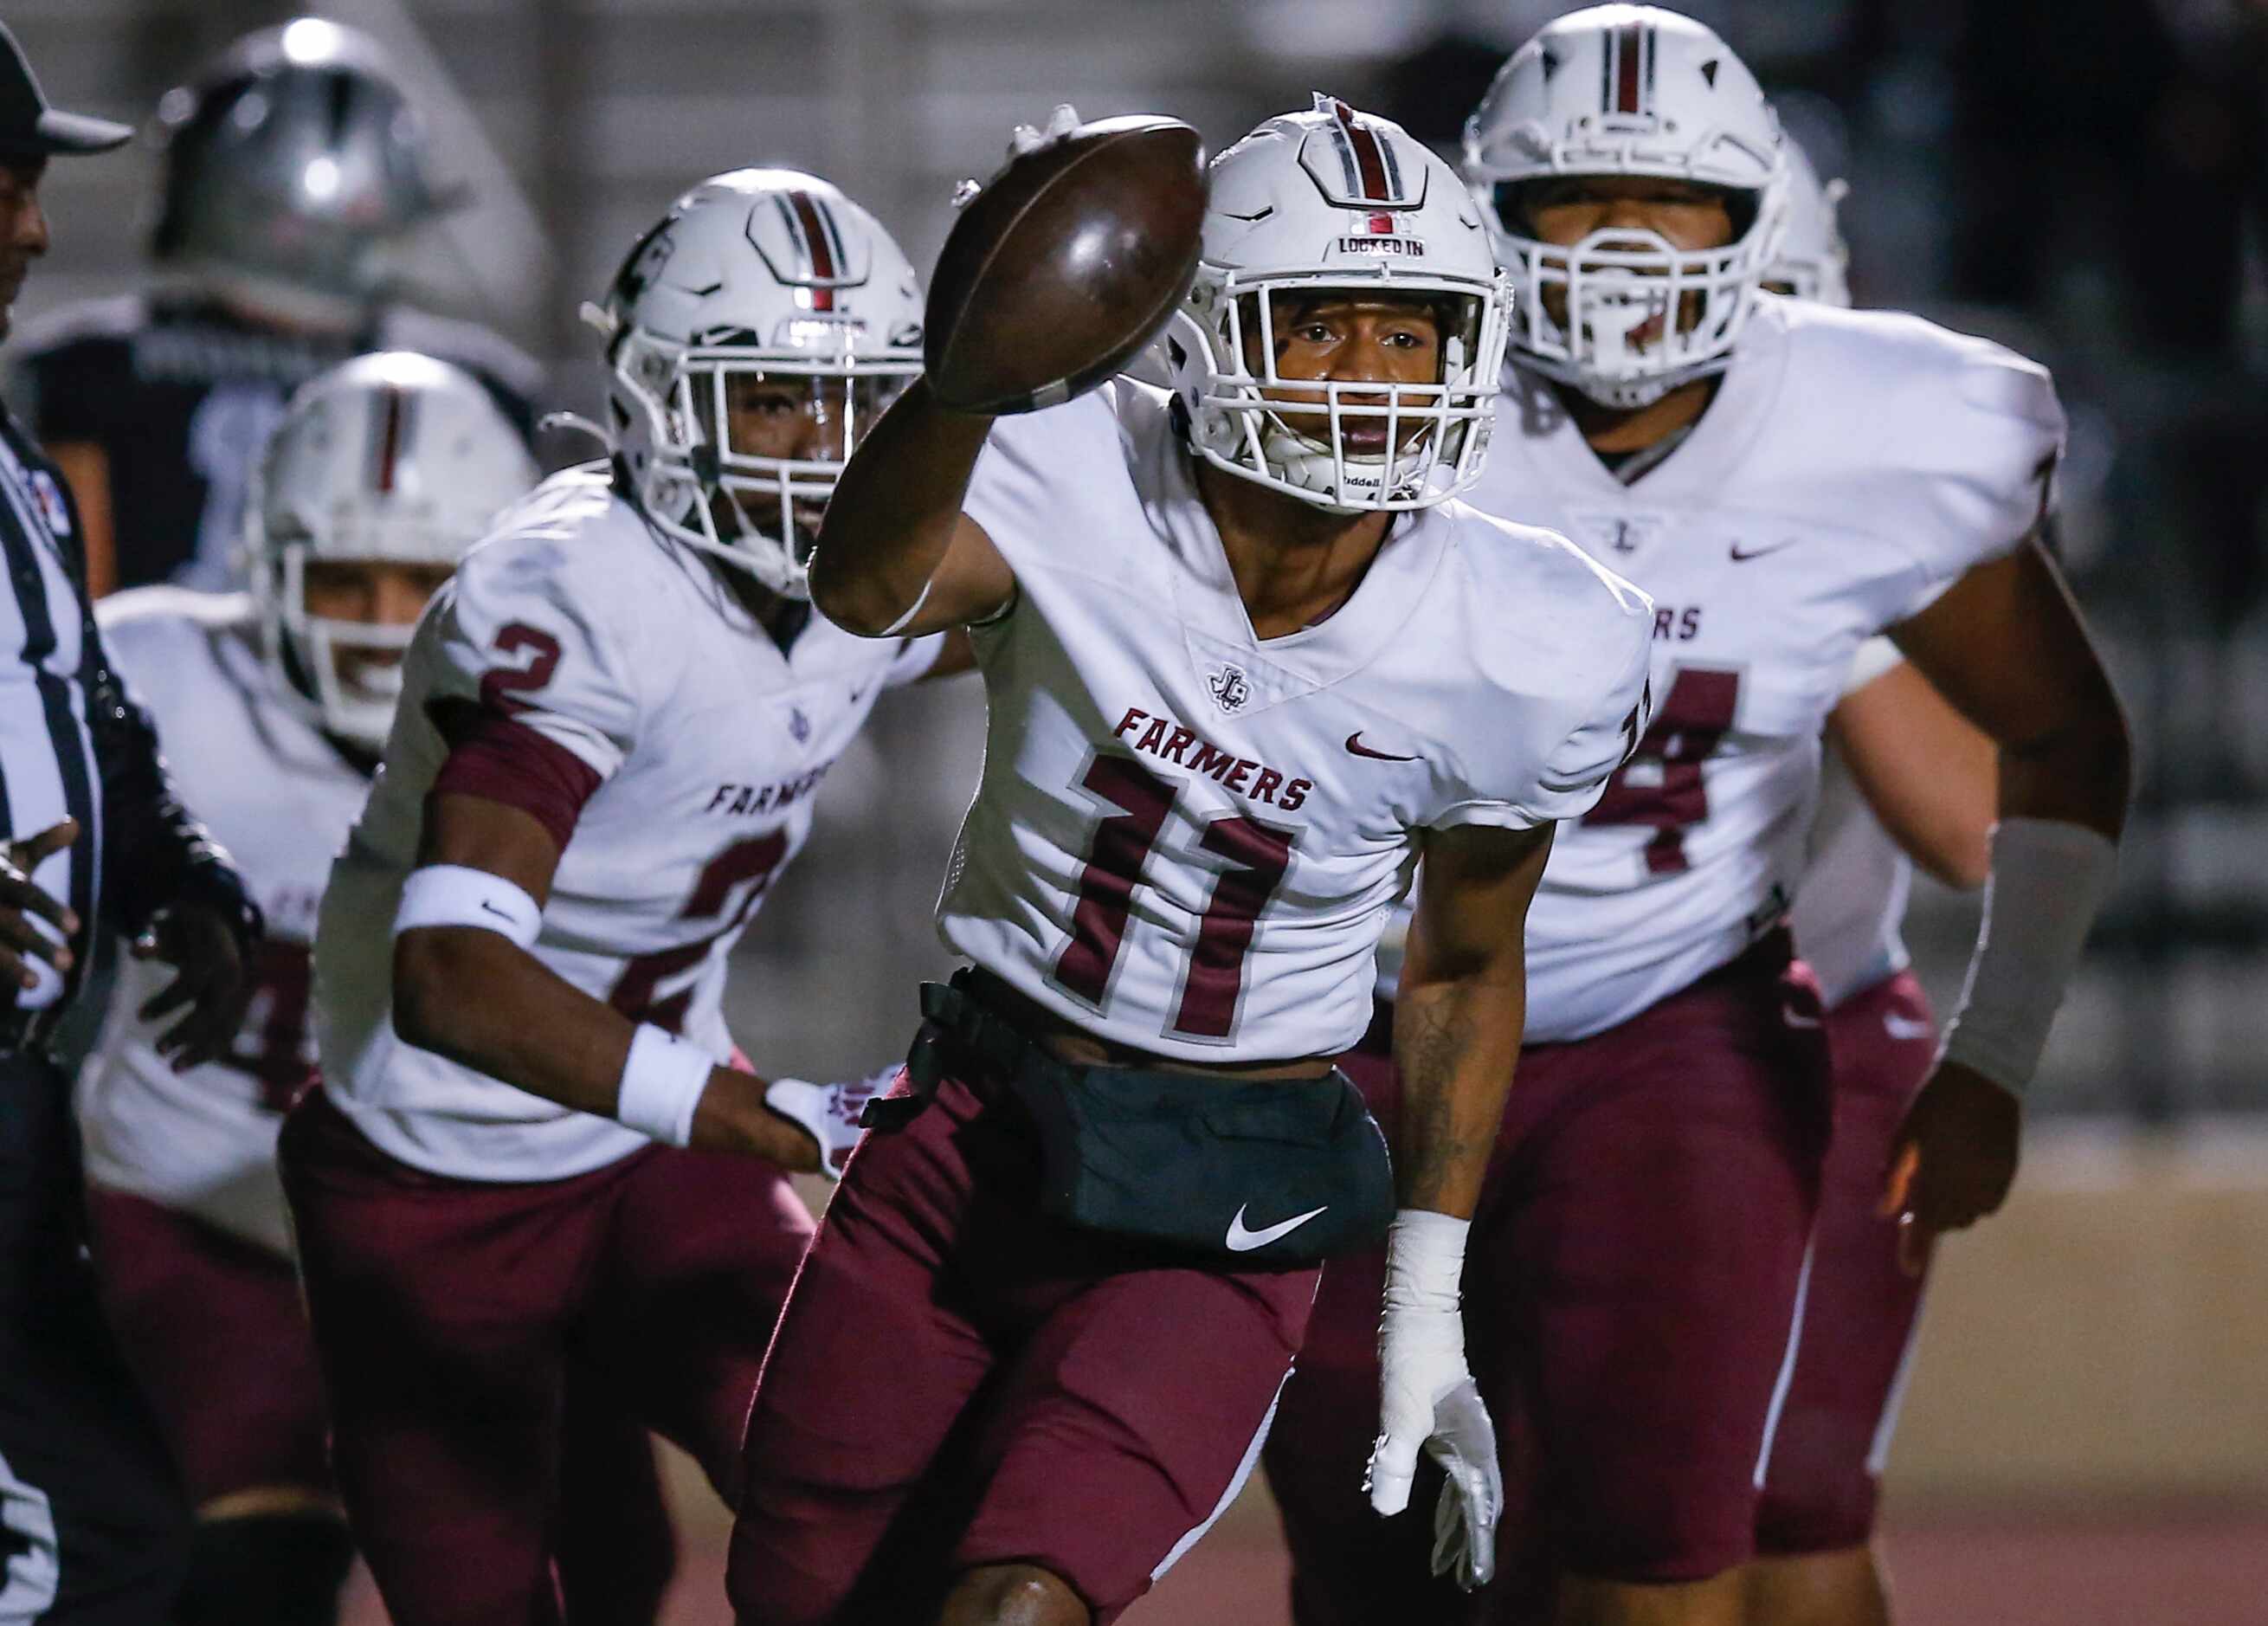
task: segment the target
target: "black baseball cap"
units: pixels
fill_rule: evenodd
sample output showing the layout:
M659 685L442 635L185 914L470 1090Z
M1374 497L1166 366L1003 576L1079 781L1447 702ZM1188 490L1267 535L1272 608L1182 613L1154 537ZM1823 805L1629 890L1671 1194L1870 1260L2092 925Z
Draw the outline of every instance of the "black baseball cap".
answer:
M58 110L48 106L22 49L4 22L0 25L0 159L104 152L124 144L134 134L130 126L84 115Z

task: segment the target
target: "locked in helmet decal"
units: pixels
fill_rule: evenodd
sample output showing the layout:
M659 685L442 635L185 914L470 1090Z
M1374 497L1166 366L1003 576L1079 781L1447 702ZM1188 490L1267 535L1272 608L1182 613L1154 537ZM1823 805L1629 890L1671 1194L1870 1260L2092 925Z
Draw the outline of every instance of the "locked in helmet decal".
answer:
M1481 219L1452 170L1397 126L1318 93L1310 110L1272 118L1214 159L1198 270L1189 293L1159 341L1193 454L1222 470L1337 512L1417 509L1445 500L1478 478L1490 431L1505 339L1506 290ZM1278 320L1326 299L1422 306L1438 327L1441 360L1436 377L1423 382L1285 378L1277 370Z

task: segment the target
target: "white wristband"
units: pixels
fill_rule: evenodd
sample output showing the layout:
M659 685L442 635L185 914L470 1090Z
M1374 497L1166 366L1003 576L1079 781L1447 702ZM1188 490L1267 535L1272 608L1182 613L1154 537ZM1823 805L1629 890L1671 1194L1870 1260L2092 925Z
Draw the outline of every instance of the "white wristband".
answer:
M1948 1025L1940 1059L1959 1062L2014 1093L2021 1093L2034 1076L2058 1008L2115 876L2116 846L2102 833L2067 821L2015 817L2002 820L1991 833L1991 863L1978 938L1955 1015Z
M621 1077L615 1116L622 1123L665 1144L682 1148L689 1143L694 1115L717 1061L697 1046L649 1023L636 1028Z
M1384 1302L1387 1308L1456 1312L1470 1222L1425 1209L1400 1208L1389 1229Z
M485 870L458 865L435 865L413 869L405 881L392 932L396 935L418 928L458 926L497 932L525 950L535 943L541 927L541 909L531 895L509 880Z

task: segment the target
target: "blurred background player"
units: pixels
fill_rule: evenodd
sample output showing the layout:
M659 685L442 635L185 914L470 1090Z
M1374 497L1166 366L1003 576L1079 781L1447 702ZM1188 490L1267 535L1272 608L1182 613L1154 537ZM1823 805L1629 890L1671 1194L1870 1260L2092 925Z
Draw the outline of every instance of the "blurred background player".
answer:
M1748 1618L1773 1626L1881 1626L1889 1619L1889 1595L1872 1545L1879 1493L1920 1305L1924 1260L1900 1259L1898 1223L1881 1212L1881 1181L1900 1118L1937 1056L1938 1031L1901 931L1916 861L1945 884L1973 890L1986 879L1996 785L1995 748L1910 664L1888 636L1862 643L1828 724L1817 805L1790 920L1796 949L1819 981L1834 1077L1834 1124L1821 1187L1801 1329L1758 1504L1757 1560L1748 1571ZM1847 253L1837 218L1844 182L1822 183L1801 146L1790 138L1787 233L1764 287L1793 297L1848 307Z
M377 46L352 28L306 17L239 40L158 104L164 181L150 250L155 271L147 293L56 309L26 331L14 362L33 424L67 477L84 514L92 592L170 580L212 590L239 585L232 568L254 460L300 383L357 352L395 348L450 359L474 374L525 438L541 373L535 364L492 333L397 304L394 284L403 254L418 232L457 201L435 181L428 137Z
M2063 420L2043 368L1927 323L1759 296L1783 234L1787 171L1776 118L1742 61L1709 29L1658 8L1609 4L1563 16L1512 56L1467 128L1467 174L1517 290L1505 414L1476 500L1519 521L1557 526L1653 596L1654 722L1597 807L1558 841L1529 917L1528 1044L1466 1272L1476 1373L1523 1474L1528 1516L1509 1520L1491 1618L1616 1625L1741 1621L1759 1505L1807 1293L1832 1087L1815 987L1793 964L1785 917L1802 856L1821 735L1862 639L1891 629L1902 650L1999 742L2001 765L1992 914L1948 1048L1890 1138L1902 1166L1891 1191L1909 1256L1999 1206L2015 1171L2019 1103L2087 929L2108 888L2128 792L2128 748L2116 698L2035 531L2049 504ZM1311 1619L1419 1618L1418 1600L1364 1590L1410 1571L1330 1495L1357 1442L1329 1443L1332 1373L1365 1357L1354 1315L1365 1291L1325 1290L1325 1341L1305 1350L1270 1455Z
M919 372L922 299L905 257L874 218L825 181L790 170L737 170L685 193L630 251L594 322L606 335L615 458L556 475L507 513L441 591L409 646L384 773L329 876L316 938L324 1082L302 1098L282 1134L283 1163L350 1520L396 1626L555 1622L573 1562L558 1525L563 1400L588 1372L608 1400L689 1451L729 1504L755 1372L812 1223L782 1169L833 1169L854 1129L856 1101L806 1085L737 1072L720 1008L728 953L811 830L814 791L887 688L932 670L944 640L858 640L811 613L803 565L836 471L878 413Z
M1395 126L1325 97L1269 120L1212 161L1194 280L1164 333L1172 391L1121 378L1027 416L954 411L946 381L917 383L851 461L814 564L817 602L868 635L969 626L983 660L991 731L937 917L943 938L974 964L922 992L924 1016L895 1126L865 1141L799 1275L758 1389L727 1587L744 1626L939 1621L948 1626L1079 1626L1114 1620L1199 1540L1250 1473L1307 1323L1320 1260L1388 1230L1381 1397L1360 1400L1354 1426L1381 1430L1368 1488L1384 1511L1399 1509L1421 1448L1451 1465L1435 1563L1469 1585L1487 1573L1499 1487L1457 1319L1458 1266L1521 1026L1522 913L1558 822L1589 808L1645 725L1646 602L1556 536L1498 524L1452 498L1482 476L1487 410L1501 362L1505 285L1453 170ZM1167 171L1130 203L1082 178L1107 168L1063 107L1045 132L1021 130L997 186L1012 199L1063 164L1008 240L951 245L990 269L958 314L1012 350L1037 309L1094 306L1098 329L1129 313L1049 264L1049 226L1073 243L1112 240L1176 180ZM1332 1061L1367 1024L1377 937L1420 852L1430 867L1400 1040L1413 1083L1392 1158Z
M270 929L252 965L252 999L242 1030L221 1056L182 1072L155 1047L162 1024L138 1014L161 980L139 964L118 979L100 1046L82 1071L80 1108L96 1260L107 1310L166 1436L198 1519L178 1626L248 1622L300 1626L335 1620L351 1546L326 1460L326 1421L276 1166L276 1139L288 1105L315 1075L311 955L317 905L331 860L365 799L399 698L401 654L425 602L494 516L538 477L519 433L472 379L446 362L392 351L347 361L301 387L257 466L243 541L250 591L229 594L151 586L114 595L99 616L121 673L151 709L181 780L244 862ZM576 1545L585 1568L569 1578L582 1621L651 1621L674 1558L644 1432L578 1394L563 1517L604 1546Z
M220 1052L241 1019L261 918L233 865L183 808L147 715L112 671L84 588L78 520L57 470L8 411L0 410L0 550L9 564L0 605L0 972L10 988L0 1018L0 1617L26 1622L131 1622L166 1620L186 1556L186 1512L163 1445L104 1320L87 1261L79 1144L70 1120L70 1077L53 1053L55 1029L82 994L98 922L132 938L136 957L173 966L149 1001L161 1065L196 1066ZM51 246L40 188L51 157L106 152L129 138L126 127L50 107L12 35L0 26L0 336L33 265Z

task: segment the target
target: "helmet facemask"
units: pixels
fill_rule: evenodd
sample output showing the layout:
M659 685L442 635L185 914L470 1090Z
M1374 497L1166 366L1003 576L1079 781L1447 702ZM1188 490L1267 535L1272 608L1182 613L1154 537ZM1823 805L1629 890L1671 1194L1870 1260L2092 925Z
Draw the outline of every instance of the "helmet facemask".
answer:
M1644 407L1686 382L1724 371L1779 239L1785 212L1778 182L1759 193L1726 188L1737 230L1731 241L1717 248L1680 249L1658 232L1630 225L1602 226L1569 246L1548 243L1535 235L1526 211L1529 184L1507 182L1476 189L1517 292L1510 346L1521 363L1543 376L1571 385L1602 405L1623 409Z
M745 570L774 594L807 599L806 573L820 517L855 444L920 372L918 350L887 349L859 354L836 338L839 328L814 319L811 349L728 342L683 347L635 328L622 334L613 356L618 402L625 395L644 414L646 453L633 469L648 517L666 533ZM796 426L774 441L732 410L737 397L746 407L750 396L794 416Z
M1337 513L1405 511L1431 506L1469 486L1479 477L1491 425L1504 341L1504 290L1442 277L1354 277L1342 269L1249 273L1206 266L1161 342L1190 424L1191 449L1218 468ZM1278 372L1275 320L1285 306L1329 299L1410 300L1432 306L1440 332L1440 366L1433 380L1419 383L1285 377Z
M309 567L432 568L437 586L453 566L438 532L414 539L401 536L366 552L319 551L311 532L255 536L253 589L262 630L264 652L276 693L294 701L324 733L374 753L384 750L403 684L402 663L415 632L415 623L387 623L321 616L310 608L307 593Z

